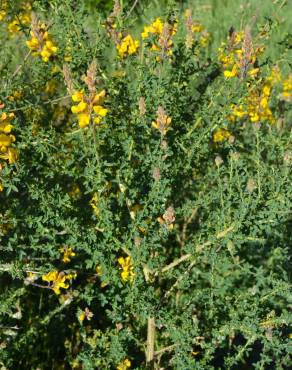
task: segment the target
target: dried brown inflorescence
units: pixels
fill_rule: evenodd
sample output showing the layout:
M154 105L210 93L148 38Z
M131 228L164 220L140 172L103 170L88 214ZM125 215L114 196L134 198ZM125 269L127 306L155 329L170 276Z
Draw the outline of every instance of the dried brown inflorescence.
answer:
M161 34L158 40L158 43L161 49L160 56L163 59L165 59L169 53L172 45L171 36L171 29L170 25L166 22L163 27L162 33Z
M98 81L97 76L97 62L95 58L90 65L85 76L83 76L83 80L86 84L90 93L93 94L97 93L96 92L96 85Z
M187 48L191 48L193 44L194 40L194 37L192 29L193 25L192 11L189 9L187 9L185 14L186 20L185 24L186 26L187 33L186 40L186 46Z
M106 20L106 28L110 37L114 42L116 45L120 44L121 38L121 33L117 30L116 25L116 18L118 18L122 11L122 8L119 0L115 0L113 10L112 12Z
M69 67L67 64L64 64L63 67L63 71L64 79L67 89L68 92L71 96L74 92L74 86L72 77L70 68Z
M251 33L251 29L248 25L245 29L244 37L243 41L242 50L242 56L240 62L241 78L245 78L247 73L248 68L251 62L253 53L253 45Z
M146 106L145 99L144 97L140 97L138 102L139 108L139 110L140 116L144 116L146 113Z
M175 219L175 215L174 208L171 206L169 206L166 210L164 214L163 213L163 218L166 224L166 225L170 225L174 223Z

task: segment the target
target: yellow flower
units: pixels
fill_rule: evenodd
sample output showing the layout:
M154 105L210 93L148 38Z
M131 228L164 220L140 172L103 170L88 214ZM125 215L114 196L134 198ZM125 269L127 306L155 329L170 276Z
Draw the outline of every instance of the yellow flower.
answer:
M13 102L19 100L23 97L24 93L23 95L23 91L18 90L17 92L17 90L13 92L12 95L11 94L8 98L8 100Z
M6 13L7 14L5 10L1 9L0 10L0 21L1 21L6 17Z
M13 118L14 118L14 114L12 113L11 112L8 116L7 114L3 112L0 118L0 132L7 134L9 134L11 131L13 127L10 123Z
M272 88L271 84L267 83L265 83L263 87L263 94L265 97L269 97L271 92L271 88Z
M218 60L222 63L224 70L224 74L226 78L239 77L239 70L243 68L242 66L245 65L248 67L247 75L251 77L256 77L259 72L259 68L255 68L255 63L259 54L263 52L263 48L259 47L255 49L251 46L251 47L247 54L246 48L245 41L248 36L246 32L234 32L228 38L228 42L223 42L218 50L219 52Z
M95 95L93 101L92 100L93 105L99 105L103 104L105 95L106 95L106 91L104 90L102 90L102 91Z
M64 289L68 289L70 284L66 283L66 280L70 280L74 278L76 278L76 274L67 274L67 276L64 272L52 271L42 276L42 280L50 283L49 287L58 295L61 293L60 289L62 288Z
M82 101L79 101L81 102L77 105L71 107L71 109L72 113L76 114L84 112L87 108L88 106L86 102Z
M131 55L135 54L137 51L139 47L139 42L138 40L134 40L131 35L126 35L117 46L118 53L121 58L124 58L126 54Z
M30 23L31 21L31 17L30 13L21 13L19 17L21 24L24 24L25 25Z
M58 271L52 271L42 276L42 280L45 281L52 282L50 281L55 281L57 279L58 275Z
M72 100L75 102L81 102L84 98L84 91L82 90L83 91L78 91L74 92L74 94L72 96Z
M6 160L8 160L9 164L13 164L17 160L18 156L17 150L11 147L11 146L14 141L15 143L15 136L13 135L8 135L11 131L13 127L10 123L13 118L15 114L11 113L7 115L4 111L1 115L0 120L0 158Z
M200 45L203 47L207 47L210 41L210 35L209 33L205 31L205 33L204 31L200 39Z
M224 71L224 75L227 79L237 76L238 72L238 69L236 64L234 64L231 71L230 70L226 70Z
M131 362L130 360L126 358L127 359L125 359L117 366L116 370L126 370L130 368L131 366Z
M262 97L260 102L260 106L265 109L266 108L268 107L268 101L267 97Z
M118 262L122 269L121 273L121 277L124 282L129 281L133 281L135 274L133 271L132 258L129 256L125 258L124 257L120 257L118 258Z
M292 100L292 75L291 75L285 80L284 80L282 85L283 87L283 91L281 95L280 96L281 99L287 101L287 102L291 102Z
M92 117L95 124L100 123L102 119L107 115L108 109L104 108L101 104L103 104L104 98L106 93L105 90L100 91L99 93L94 95L94 97L89 97L85 96L83 89L82 91L75 91L71 98L74 102L78 102L78 104L71 107L72 113L77 114L78 121L80 129L89 125L91 117L92 111L98 116L96 117Z
M259 72L259 68L254 68L248 71L248 75L251 77L255 77L258 73Z
M30 40L26 41L27 46L33 51L38 51L38 50L40 46L40 45L37 38L34 35Z
M31 36L32 36L30 40L26 41L26 43L30 50L34 51L34 55L38 55L41 56L44 62L48 62L52 56L56 54L58 49L56 45L52 40L47 31L45 31L45 25L38 25L37 28L37 35L32 31L30 32Z
M84 312L82 311L78 318L79 318L79 319L82 323L86 317Z
M231 106L232 112L232 114L236 117L241 118L245 116L246 114L247 113L243 110L243 106L241 105L238 106L238 107L234 105Z
M89 322L93 316L93 313L87 308L85 308L85 310L81 312L79 316L79 319L82 323L86 318Z
M99 277L103 275L102 269L100 265L99 264L96 268L96 272Z
M153 127L160 131L161 135L165 135L169 129L172 120L170 116L169 118L162 107L159 107L157 111L157 120L152 122L152 127Z
M71 247L62 247L61 249L60 247L60 252L64 254L63 255L62 261L65 263L69 263L71 261L71 257L74 257L76 255L73 251Z
M219 128L213 135L213 140L215 143L222 142L228 139L231 135L231 133L227 130L223 128Z
M15 137L13 135L9 135L9 136L4 134L0 134L0 152L4 153L11 144L15 141Z
M78 114L78 123L80 128L83 128L89 125L90 121L90 115L86 113L80 113L82 114Z
M95 215L98 216L100 212L99 208L98 207L98 200L99 200L97 192L96 194L95 192L91 199L89 203L93 210Z
M73 183L70 187L70 191L68 192L69 196L75 200L79 199L81 195L81 190L79 186L77 185L79 184Z
M158 17L150 26L146 26L145 25L144 30L141 34L142 38L144 39L148 37L150 33L151 34L155 34L158 35L162 33L163 27L164 25L160 18Z
M258 122L260 119L260 117L258 113L256 112L254 112L250 111L249 114L251 121L252 122Z
M46 41L45 45L44 45L40 54L44 62L48 62L51 56L52 56L57 53L58 48L57 47L53 42L49 40L50 41Z
M281 73L278 67L276 66L274 67L273 67L270 75L267 79L270 83L274 85L275 84L278 82L280 82L282 78Z
M108 109L104 108L101 106L94 106L93 109L95 113L102 117L105 117L108 111Z
M18 152L13 148L8 148L6 153L0 155L0 159L1 158L5 160L8 160L9 164L11 164L15 163L18 158Z
M24 279L29 283L33 282L38 279L38 275L36 273L32 272L27 272L27 277Z
M283 89L284 91L288 91L292 90L292 75L290 75L287 79L283 81Z
M18 20L14 20L8 24L8 31L12 34L18 33L20 30L20 25Z
M195 23L197 24L193 24L191 28L192 32L197 33L199 33L203 31L204 29L203 25L199 24L201 23Z

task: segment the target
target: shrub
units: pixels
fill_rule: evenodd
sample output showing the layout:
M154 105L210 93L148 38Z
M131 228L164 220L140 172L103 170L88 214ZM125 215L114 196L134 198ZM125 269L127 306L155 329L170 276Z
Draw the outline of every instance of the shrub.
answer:
M291 334L290 270L292 189L291 184L291 75L289 71L289 22L286 3L260 3L261 15L251 18L256 2L249 8L242 5L233 14L234 2L222 6L215 0L204 6L191 2L116 2L110 11L108 1L2 1L0 11L1 30L0 149L0 234L1 241L0 286L0 359L1 369L244 369L288 369ZM229 10L233 23L226 27Z

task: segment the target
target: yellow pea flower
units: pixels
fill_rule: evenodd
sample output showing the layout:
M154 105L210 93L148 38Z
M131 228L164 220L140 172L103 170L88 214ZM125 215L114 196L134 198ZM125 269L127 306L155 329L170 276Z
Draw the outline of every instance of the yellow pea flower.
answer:
M78 114L78 123L80 128L83 128L89 125L90 121L90 115L86 113L80 113L82 114Z
M129 281L133 281L135 274L133 271L132 258L129 256L125 258L124 257L120 257L118 258L118 262L122 269L121 273L121 277L124 282Z
M93 108L95 113L102 117L105 117L108 111L108 109L104 108L101 106L94 106Z
M219 128L213 135L213 140L215 143L222 142L228 139L231 135L231 133L227 130L223 128Z
M103 104L104 98L106 94L106 92L107 91L103 90L102 91L95 95L93 101L92 100L93 105L99 105Z
M30 50L31 49L33 51L37 51L37 50L39 47L40 46L39 43L38 39L36 37L32 37L31 40L26 41L26 43Z
M60 247L60 252L64 254L63 255L62 261L65 263L69 263L71 261L71 257L74 257L76 255L73 251L71 247L62 247L61 249Z
M75 102L81 102L84 98L84 92L83 90L81 91L76 91L72 96L72 100Z
M77 105L71 107L71 109L72 113L76 114L84 112L87 108L87 106L88 106L86 102L82 101L79 101L81 102Z
M68 289L70 284L66 283L66 280L70 280L74 278L76 278L76 274L67 274L67 276L64 272L52 271L42 276L42 280L50 283L49 287L58 295L61 293L60 289L62 288L64 289Z
M126 370L130 368L131 366L131 361L129 359L125 358L117 367L116 370Z
M13 135L9 135L9 136L4 134L0 134L0 152L4 153L11 144L15 141L15 137Z
M227 79L237 76L238 72L238 69L236 64L234 64L231 71L230 70L226 70L224 71L224 75Z

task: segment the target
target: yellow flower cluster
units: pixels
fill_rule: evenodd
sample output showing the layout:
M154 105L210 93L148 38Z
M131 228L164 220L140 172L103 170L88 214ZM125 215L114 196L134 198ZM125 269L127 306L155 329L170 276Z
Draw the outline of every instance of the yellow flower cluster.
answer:
M129 256L125 258L124 257L120 257L118 258L118 262L121 267L122 271L121 272L121 277L123 281L133 281L135 274L133 270L132 260L130 256Z
M86 318L86 320L90 321L91 319L94 315L89 309L89 308L86 307L84 311L80 311L82 312L80 313L78 319L79 317L80 322L83 322Z
M72 113L76 114L78 119L79 127L83 128L89 125L91 118L93 118L93 122L98 125L107 114L109 110L102 106L106 94L105 90L103 90L97 94L92 97L86 96L83 91L76 91L72 96L72 101L78 104L71 107Z
M8 24L8 30L11 35L14 35L20 32L21 28L21 26L26 26L30 24L31 20L31 10L32 8L30 3L23 3L20 8L20 13L11 20Z
M95 192L91 199L89 203L92 208L95 215L98 216L100 212L98 205L98 194L96 193Z
M151 35L160 35L162 32L164 24L163 24L162 20L159 17L155 19L155 20L151 25L147 26L145 26L143 31L141 34L142 38L145 39L149 37Z
M7 14L7 11L8 5L7 1L2 1L0 5L0 21L4 20Z
M281 76L278 68L273 68L270 76L268 76L260 86L256 89L251 86L250 91L248 96L244 99L243 104L238 105L231 105L231 110L232 112L228 119L233 122L242 119L248 119L252 122L269 121L267 122L274 123L275 119L269 105L270 100L273 87L275 84L281 81Z
M240 77L243 73L250 77L254 77L259 73L259 68L254 68L258 55L262 53L264 49L263 47L253 48L250 34L242 31L240 32L233 31L229 37L227 43L223 42L219 48L219 56L218 58L223 67L224 75L227 79L235 77Z
M192 16L192 11L188 8L185 13L186 23L187 34L186 39L186 46L187 48L191 48L195 40L199 43L199 45L203 47L207 47L209 43L210 39L210 34L206 31L204 26L198 22L194 22Z
M157 220L159 223L159 224L163 226L170 231L174 229L175 215L174 209L171 205L170 207L168 207L162 217L158 217Z
M70 197L74 200L76 200L80 198L81 194L81 190L79 186L77 185L79 184L74 183L70 185L70 189L68 193Z
M116 47L117 47L118 53L120 57L120 58L124 58L127 54L130 55L136 54L139 47L139 42L138 40L134 40L131 35L128 35L121 39L120 43L118 43Z
M33 55L40 56L44 62L48 62L52 56L53 57L56 54L58 49L55 43L54 42L46 29L45 25L41 25L38 29L39 30L31 30L30 33L32 37L30 40L26 41L26 43L29 48L33 53Z
M215 143L222 142L228 140L231 135L231 134L228 130L223 128L219 128L213 135L213 140Z
M283 89L283 91L280 96L281 99L287 101L287 102L291 102L292 100L292 75L290 75L287 79L283 81L282 85Z
M49 288L51 288L58 296L61 292L60 290L61 288L65 289L69 289L69 284L65 281L75 279L77 275L75 274L77 273L67 274L63 273L65 272L52 271L44 275L42 275L42 280L45 281L49 282Z
M9 21L7 21L8 25L8 31L11 33L16 33L20 31L20 26L23 25L28 25L31 21L31 6L30 2L25 1L20 4L19 10L20 10L18 14L11 19L11 17L9 17ZM7 1L2 0L0 6L0 21L2 21L7 20L8 16L8 1Z
M143 31L141 34L142 39L155 38L147 43L152 51L157 52L161 52L161 43L168 43L163 47L166 48L167 46L167 54L168 56L172 55L171 47L173 46L173 42L170 37L175 35L177 31L177 23L170 25L167 31L168 35L163 35L165 27L165 23L158 16L151 25L145 26ZM156 57L157 61L160 61L161 57Z
M11 123L14 117L13 113L8 114L4 112L3 111L0 117L0 158L6 160L11 164L15 163L17 159L17 153L16 149L13 148L12 145L15 141L16 140L14 135L10 134L13 127Z
M23 99L24 94L23 91L19 90L14 91L9 97L8 95L8 100L12 102L19 101L22 97Z
M64 254L63 255L62 261L65 263L68 263L72 260L70 259L76 255L73 251L71 247L61 247L59 251Z
M163 108L161 107L159 107L157 111L157 116L156 121L153 121L152 123L152 127L153 127L160 131L161 135L164 136L167 132L169 130L172 119L166 115L166 114Z
M130 360L126 358L127 359L125 359L117 366L116 370L126 370L130 368L131 366L131 362Z

